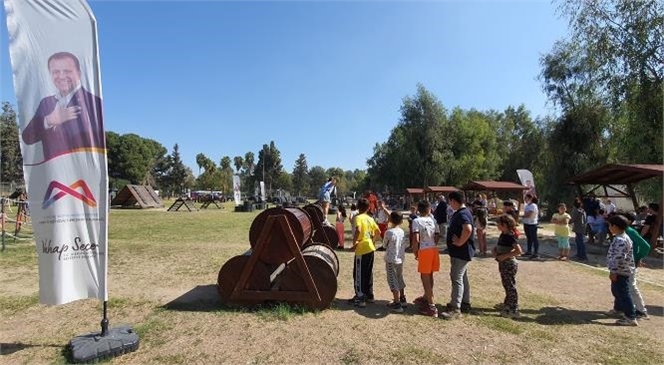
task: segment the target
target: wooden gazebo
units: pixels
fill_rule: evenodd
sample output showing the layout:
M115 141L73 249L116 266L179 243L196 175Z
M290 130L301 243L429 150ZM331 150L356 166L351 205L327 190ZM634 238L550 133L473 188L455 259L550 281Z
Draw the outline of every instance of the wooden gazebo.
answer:
M631 198L636 211L638 208L638 202L633 188L635 183L651 178L664 177L664 165L660 164L609 164L570 178L567 183L577 185L581 197L602 188L604 194L599 194L599 196L606 196L627 197ZM660 211L658 212L657 219L651 238L651 246L654 250L656 246L656 242L662 222L662 209L664 209L664 198L660 204ZM588 191L583 189L584 184L592 186ZM609 188L617 193L617 195L609 195ZM625 191L615 185L624 185Z
M422 199L424 196L424 189L422 188L406 188L406 199L405 197L407 207L409 208L411 204L420 200L420 196Z

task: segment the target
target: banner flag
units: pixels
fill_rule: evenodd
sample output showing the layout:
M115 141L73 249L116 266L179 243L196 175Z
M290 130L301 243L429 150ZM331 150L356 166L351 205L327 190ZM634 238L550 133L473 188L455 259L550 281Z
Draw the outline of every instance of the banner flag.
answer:
M260 189L261 201L266 202L266 197L265 186L264 181L260 181L259 185L260 187Z
M102 94L96 20L85 0L4 0L8 27L10 55L17 101L21 148L24 166L24 174L39 263L40 303L58 305L85 298L107 299L108 177L102 110Z
M241 187L240 176L234 174L233 179L233 193L235 205L237 206L241 205Z
M516 170L522 185L526 186L530 189L523 191L523 196L525 199L525 195L530 194L533 196L537 196L535 187L535 183L534 178L532 174L529 170L523 169Z

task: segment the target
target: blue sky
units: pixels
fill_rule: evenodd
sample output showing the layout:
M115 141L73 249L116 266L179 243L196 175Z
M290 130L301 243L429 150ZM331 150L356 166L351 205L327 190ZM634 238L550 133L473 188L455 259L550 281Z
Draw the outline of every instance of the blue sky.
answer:
M309 2L147 1L89 1L98 23L106 129L122 134L133 133L160 141L169 151L178 142L184 162L197 174L195 155L202 152L218 164L223 155L232 157L252 151L257 155L262 145L274 140L288 172L301 152L306 155L309 167L315 166L365 169L375 144L386 141L392 128L399 122L401 99L416 92L416 83L422 83L449 109L454 107L503 110L510 105L524 104L535 116L555 113L547 102L536 76L540 73L539 57L568 32L566 21L557 17L556 5L547 1L395 2L362 1ZM8 51L6 20L3 7L0 16L0 100L15 101Z

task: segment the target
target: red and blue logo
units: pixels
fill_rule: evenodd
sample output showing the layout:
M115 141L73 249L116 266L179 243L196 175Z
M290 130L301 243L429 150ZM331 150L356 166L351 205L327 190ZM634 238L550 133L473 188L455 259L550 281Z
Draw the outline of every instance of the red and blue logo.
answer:
M58 200L68 195L78 199L90 207L96 207L97 205L96 201L90 189L84 180L80 179L68 186L67 186L60 182L56 181L51 181L46 192L42 205L42 209L46 209ZM78 192L79 188L82 192Z

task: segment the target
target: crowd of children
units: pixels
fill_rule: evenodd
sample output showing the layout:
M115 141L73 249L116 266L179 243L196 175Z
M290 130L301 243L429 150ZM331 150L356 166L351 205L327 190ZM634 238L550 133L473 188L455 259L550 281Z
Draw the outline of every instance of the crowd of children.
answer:
M476 200L472 205L472 210L465 206L463 194L457 192L449 194L449 204L443 197L439 202L445 202L444 210L450 209L453 214L446 214L444 226L435 219L430 203L424 200L412 207L408 217L410 242L405 241L406 234L402 228L403 218L400 212L389 212L379 199L372 215L368 199L360 198L347 217L345 208L341 206L337 215L340 248L344 247L343 227L346 220L351 220L352 248L355 252L353 275L355 295L348 303L361 307L374 302L373 279L373 267L377 241L382 239L387 284L392 294L391 302L387 305L392 312L401 313L407 305L403 269L407 251L413 252L421 279L423 294L413 301L421 314L434 317L439 316L434 297L434 274L441 269L438 243L442 226L447 231L443 238L450 256L451 300L440 317L451 319L461 317L461 313L470 311L470 292L467 267L475 253L475 237L480 243L480 254L486 251L486 237L479 237L485 233L487 215L478 216L477 210L487 206ZM636 277L638 264L650 251L650 246L641 233L630 226L637 218L634 214L618 212L613 208L608 216L603 209L598 209L590 222L580 199L576 199L570 215L564 203L559 204L552 220L559 251L557 259L564 261L570 259L570 233L574 232L577 252L575 258L582 261L587 259L584 240L590 226L598 242L604 242L606 233L611 237L607 255L614 305L606 314L620 316L615 324L631 326L638 325L637 319L647 319L648 315L642 296L636 284ZM495 219L500 235L491 252L498 263L498 270L505 293L505 300L496 306L504 317L520 318L516 276L519 267L516 257L524 255L519 243L518 212L509 201L504 206L504 213ZM524 229L529 240L527 255L531 256L531 247L537 256L538 242L531 237L534 218L532 212L524 221ZM536 197L528 196L527 202L534 205ZM657 213L658 207L651 207L653 212ZM440 209L436 215L442 217ZM539 209L535 206L530 211Z

